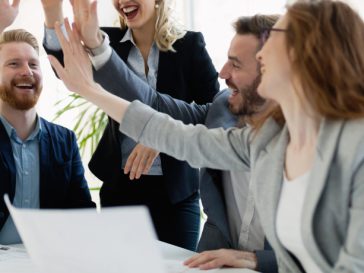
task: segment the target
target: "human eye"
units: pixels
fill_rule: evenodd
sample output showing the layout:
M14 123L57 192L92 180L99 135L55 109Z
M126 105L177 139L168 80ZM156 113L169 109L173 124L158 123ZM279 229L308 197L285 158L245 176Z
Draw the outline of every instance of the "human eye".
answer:
M234 69L240 69L241 67L241 65L236 63L233 63L232 65Z
M30 63L29 65L30 67L35 69L39 67L39 64L37 63Z
M11 61L6 64L10 67L16 67L20 64L16 61Z

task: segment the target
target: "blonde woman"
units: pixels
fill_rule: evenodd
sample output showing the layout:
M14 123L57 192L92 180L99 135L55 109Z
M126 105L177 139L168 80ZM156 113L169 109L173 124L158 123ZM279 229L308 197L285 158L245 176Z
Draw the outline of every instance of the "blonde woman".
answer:
M199 187L198 171L192 168L185 162L179 161L136 143L118 131L118 123L110 119L102 138L89 164L90 169L103 183L100 193L101 206L137 205L141 204L148 205L160 240L195 251L200 228ZM219 89L217 78L218 75L205 48L205 43L201 33L186 31L177 23L173 16L172 1L168 0L114 0L113 3L120 16L121 27L113 27L101 28L103 33L87 33L88 30L82 30L83 35L97 35L101 42L106 43L110 40L110 45L137 75L155 89L168 91L170 96L190 102L194 101L202 104L210 102ZM56 21L63 22L62 5L62 0L42 0L45 16L46 33L44 46L49 53L62 59L60 48L52 36L52 29ZM96 45L88 44L90 54L98 55ZM78 5L80 1L74 1L74 5ZM139 181L131 181L137 177ZM149 171L144 171L150 166Z

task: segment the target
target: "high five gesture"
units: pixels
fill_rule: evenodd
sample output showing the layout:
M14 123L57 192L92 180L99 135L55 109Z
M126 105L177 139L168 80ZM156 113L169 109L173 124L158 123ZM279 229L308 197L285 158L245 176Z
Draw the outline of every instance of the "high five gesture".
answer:
M9 0L0 0L0 33L2 33L4 29L11 25L14 21L17 15L18 15L19 7L20 0L13 0L11 5Z

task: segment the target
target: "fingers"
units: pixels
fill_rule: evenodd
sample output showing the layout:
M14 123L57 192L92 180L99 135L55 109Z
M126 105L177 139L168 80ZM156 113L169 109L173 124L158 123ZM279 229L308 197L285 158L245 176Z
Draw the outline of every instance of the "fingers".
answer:
M20 0L13 0L12 7L14 8L18 8L20 3Z
M132 181L134 179L139 179L145 170L146 166L146 161L149 155L145 150L139 149L138 149L135 156L130 168L130 173L129 177Z
M146 164L145 163L148 155L144 153L138 153L131 168L130 175L131 176L129 176L131 180L135 179L139 179L143 172L144 172Z
M137 155L137 152L135 152L135 148L129 156L125 165L124 170L124 174L128 174L130 171L135 159Z
M197 267L204 270L218 268L223 266L224 265L224 261L223 260L220 256L218 251L206 251L192 257L183 263L187 266L191 268L195 268Z
M159 152L152 149L148 147L146 147L138 143L129 156L125 166L124 168L124 172L125 174L130 173L129 177L131 180L140 178L142 174L147 174L152 166L155 159L158 156Z
M55 26L55 31L58 39L62 48L63 51L65 51L69 49L69 44L64 34L61 29L61 26L59 22L56 22L54 28ZM69 29L69 22L66 17L64 24L67 31L67 26Z
M54 56L50 55L48 55L48 58L52 66L55 70L57 75L58 75L61 80L65 79L64 78L64 69L62 65L60 63Z

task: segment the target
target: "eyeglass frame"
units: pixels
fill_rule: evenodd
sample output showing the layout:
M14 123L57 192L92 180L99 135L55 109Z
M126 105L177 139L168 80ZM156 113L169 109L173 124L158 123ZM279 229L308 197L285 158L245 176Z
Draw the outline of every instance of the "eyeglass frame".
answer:
M270 37L270 33L273 31L280 32L287 32L287 29L277 28L275 28L271 27L273 28L268 28L264 29L261 33L261 42L263 46L269 38Z

